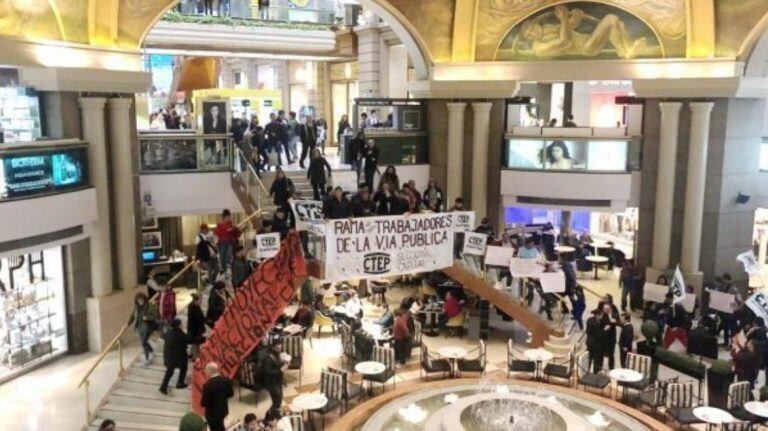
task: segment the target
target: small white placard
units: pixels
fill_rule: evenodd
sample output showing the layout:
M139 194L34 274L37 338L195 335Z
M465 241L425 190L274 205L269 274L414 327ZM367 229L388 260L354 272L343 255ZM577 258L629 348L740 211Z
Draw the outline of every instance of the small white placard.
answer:
M735 301L735 296L732 294L717 291L713 290L709 290L710 297L709 304L709 308L722 312L729 314L733 312L732 306Z
M514 257L515 249L511 247L487 246L486 250L485 261L486 266L495 266L508 267L512 258Z
M463 253L471 255L484 256L487 243L488 236L484 234L470 232L466 232L464 238Z
M556 272L546 272L539 274L539 277L543 293L561 293L565 292L565 277L563 272L560 271Z
M652 283L645 283L643 290L643 300L652 302L661 303L665 302L666 296L669 292L669 286L664 285L660 285Z
M534 259L512 258L510 264L510 271L513 277L518 278L518 277L537 278L543 273L544 268Z

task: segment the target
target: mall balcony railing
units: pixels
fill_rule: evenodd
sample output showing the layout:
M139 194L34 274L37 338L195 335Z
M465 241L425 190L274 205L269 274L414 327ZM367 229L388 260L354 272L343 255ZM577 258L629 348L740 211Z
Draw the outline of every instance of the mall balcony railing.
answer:
M41 140L39 141L14 143L0 146L0 203L8 201L72 192L90 188L91 184L89 177L88 144L78 140Z
M338 0L271 0L269 7L261 8L258 0L213 0L213 11L205 11L204 1L192 0L182 0L182 2L170 12L184 16L210 17L214 24L216 18L228 18L280 23L308 23L326 25L355 25L357 13L347 13L347 6ZM358 7L353 11L360 11Z

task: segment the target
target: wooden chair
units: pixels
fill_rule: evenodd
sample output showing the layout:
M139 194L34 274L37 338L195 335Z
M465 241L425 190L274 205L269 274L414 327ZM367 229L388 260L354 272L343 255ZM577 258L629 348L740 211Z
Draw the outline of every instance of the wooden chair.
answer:
M371 292L371 296L372 302L378 305L386 303L386 295L387 289L392 285L388 281L378 280L369 280L369 287Z
M323 296L323 302L325 306L329 309L333 309L337 304L338 306L338 297L336 296Z
M657 382L647 389L643 391L638 395L638 399L640 406L646 406L651 408L652 413L658 412L665 404L666 393L668 384L678 382L678 377L673 378Z
M746 421L737 421L733 422L723 423L721 427L721 431L750 431L757 428L752 422Z
M582 385L586 391L587 386L588 387L600 389L602 395L604 395L605 388L609 386L611 382L610 378L604 375L590 372L588 352L583 352L576 357L575 369L577 380L576 386Z
M261 387L256 376L258 364L255 360L254 355L250 355L242 364L238 372L238 400L242 401L242 389L245 388L255 392L261 391Z
M357 384L350 382L349 375L346 371L329 367L328 370L329 372L339 374L342 379L342 383L344 407L344 411L349 411L349 401L352 399L358 399L364 394L364 390L362 385Z
M627 353L626 368L636 371L644 377L636 382L617 382L618 386L623 388L632 389L641 392L643 391L653 384L651 377L651 368L652 360L650 356L633 353Z
M414 327L413 335L412 340L412 348L420 348L422 344L422 336L423 338L422 329L423 327L421 322L417 319L413 319Z
M288 370L298 371L299 379L299 387L301 385L303 370L303 338L299 335L292 336L288 336L283 338L282 346L283 352L292 357L288 365Z
M702 421L692 414L697 402L697 400L694 394L694 386L693 382L685 382L683 383L672 383L667 386L666 401L666 413L674 420L682 426L702 423Z
M749 382L743 381L729 384L726 409L736 418L743 421L749 421L754 423L763 421L765 420L750 413L744 408L744 404L751 401L752 396Z
M339 374L330 372L322 369L320 377L320 392L324 394L328 400L327 404L322 408L310 411L313 413L319 413L322 417L322 425L324 430L325 420L325 416L337 408L339 409L339 414L341 417L342 411L343 389L342 382L342 378Z
M425 373L428 379L430 374L435 374L439 373L442 374L442 378L447 378L451 372L451 363L446 359L438 359L429 354L428 347L422 343L420 350L420 379L423 379Z
M379 374L373 375L364 375L363 379L373 383L379 383L385 391L386 389L386 384L391 378L393 385L393 390L395 387L395 378L396 374L395 367L395 356L394 349L388 347L374 346L371 360L381 363L385 365L385 371Z
M332 336L336 333L334 321L329 317L318 311L316 311L314 324L317 326L317 333L320 334L322 333L322 327L330 327L332 331Z
M555 362L550 362L546 364L543 370L543 373L546 377L547 384L549 382L550 377L558 378L566 381L568 386L570 386L572 376L573 378L575 363L575 353L573 348L572 348L565 361L559 363Z
M304 431L305 427L304 426L304 422L302 416L299 414L289 414L282 417L287 420L291 426L292 431Z
M535 361L526 360L522 360L516 359L513 344L513 340L510 338L507 345L507 377L509 378L511 372L517 372L528 373L533 377L536 371L537 367Z
M475 352L477 352L477 357L473 359L461 359L457 360L457 369L460 374L464 372L473 372L478 373L482 376L484 375L486 366L486 347L484 341L480 339L478 347L471 350L468 354L471 355Z

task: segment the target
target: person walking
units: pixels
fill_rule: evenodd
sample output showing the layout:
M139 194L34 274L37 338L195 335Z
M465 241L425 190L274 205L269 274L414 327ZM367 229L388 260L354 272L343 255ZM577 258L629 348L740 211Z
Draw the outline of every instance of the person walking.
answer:
M332 170L330 165L326 159L322 155L318 148L313 149L307 173L307 177L312 185L314 194L314 200L319 201L325 197L325 188L329 178L332 176ZM327 169L328 176L324 175Z
M159 294L155 296L157 303L157 307L159 311L160 327L163 335L165 334L171 325L177 314L176 303L176 296L172 286L168 285L161 285Z
M584 330L583 314L586 309L586 301L584 292L582 287L577 285L571 292L572 314L573 317L580 330Z
M267 344L265 355L260 364L258 370L258 375L261 385L269 394L272 404L268 410L272 412L279 412L282 405L283 395L283 374L288 366L281 358L279 353L272 344Z
M345 113L341 118L338 124L336 132L337 142L336 140L338 151L337 149L337 154L341 154L341 149L343 142L343 137L349 129L351 131L351 126L348 117Z
M206 317L206 322L210 328L214 328L217 321L224 313L226 309L227 300L225 286L224 282L218 280L214 285L208 299L208 307Z
M287 138L288 136L289 164L295 163L298 158L299 153L298 152L297 146L300 139L301 129L301 125L297 118L296 112L292 111L289 112L288 127Z
M157 308L153 302L148 300L147 294L140 292L134 296L134 307L128 321L128 325L133 327L137 332L143 351L145 359L145 365L148 365L152 360L154 356L154 352L152 347L149 342L150 335L157 329L157 319L158 315Z
M282 166L281 152L282 148L282 142L284 142L285 134L285 130L276 113L270 113L270 122L265 126L268 154L275 153L276 156L274 161L277 166ZM271 164L269 160L272 156L268 156L268 162Z
M283 209L286 213L290 213L290 207L288 201L295 192L295 188L291 179L287 177L282 169L278 169L276 173L275 178L270 188L269 195L274 198L273 203L279 208Z
M214 237L207 224L202 223L196 239L196 250L195 257L198 263L199 269L205 273L205 280L208 286L212 286L215 281L217 270L217 250L214 244Z
M208 378L202 389L200 405L205 409L205 417L209 427L209 431L226 431L224 422L229 412L228 407L228 399L234 396L232 384L229 380L218 374L218 365L212 362L205 365L205 373Z
M205 315L201 307L201 301L200 297L197 293L193 293L188 308L187 333L190 337L192 341L191 353L192 359L196 358L199 351L199 346L204 342L205 326Z
M627 312L623 312L621 316L621 329L619 337L620 359L621 368L626 368L627 357L627 353L632 352L633 350L634 331L630 316Z
M395 357L397 365L404 366L410 358L412 346L412 335L409 326L409 316L407 312L399 308L394 311L395 320L394 318L393 333Z
M317 145L317 129L315 124L311 115L307 115L305 118L305 122L301 125L300 132L300 140L302 144L302 150L299 163L301 168L304 169L307 156L313 152Z
M230 211L225 208L222 213L222 218L216 227L215 234L218 239L218 249L220 272L224 274L228 274L234 255L234 247L238 244L241 233L240 229L233 223Z
M261 20L270 20L270 0L259 0L258 5L260 17Z
M171 323L171 328L164 336L165 343L164 348L164 363L166 370L159 391L164 394L168 395L168 385L176 369L178 369L179 373L176 388L181 389L188 387L185 381L188 363L187 347L192 341L188 334L184 333L181 327L181 320L175 318Z
M364 168L363 168L366 187L367 185L370 190L374 190L374 176L378 169L378 162L380 151L378 147L376 147L374 139L369 139L366 144L361 153L361 157L364 163Z
M328 130L328 126L326 121L321 117L316 123L317 144L321 149L323 155L325 155L325 145L327 140Z

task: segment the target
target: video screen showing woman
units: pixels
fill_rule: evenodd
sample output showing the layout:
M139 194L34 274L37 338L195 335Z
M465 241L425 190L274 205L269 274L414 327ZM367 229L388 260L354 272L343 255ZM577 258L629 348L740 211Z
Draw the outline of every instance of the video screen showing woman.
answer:
M584 154L586 150L586 143L559 141L553 141L551 144L547 145L544 156L545 168L549 170L581 170L585 169L584 162Z
M226 104L225 102L203 102L203 110L204 114L203 119L203 134L226 134L228 129L227 121Z

